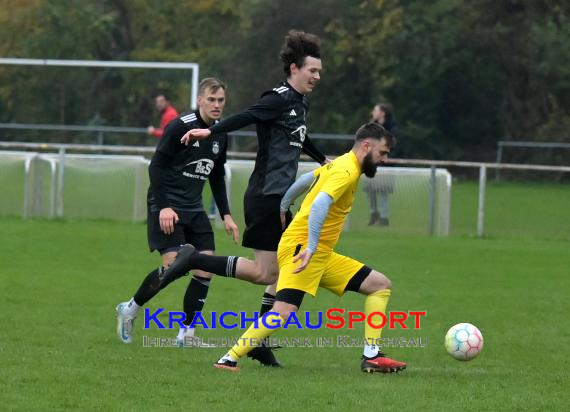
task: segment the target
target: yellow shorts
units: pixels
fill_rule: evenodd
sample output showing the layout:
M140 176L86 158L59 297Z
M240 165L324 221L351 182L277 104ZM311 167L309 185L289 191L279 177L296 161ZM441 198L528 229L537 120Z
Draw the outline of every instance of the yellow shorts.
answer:
M301 273L293 273L295 269L299 266L300 262L293 262L294 257L297 247L279 244L277 254L279 269L279 276L277 284L277 291L284 289L295 289L300 290L315 296L318 288L322 287L327 289L339 296L342 296L348 283L352 278L364 265L364 264L354 259L338 254L333 251L328 252L316 251L307 267Z

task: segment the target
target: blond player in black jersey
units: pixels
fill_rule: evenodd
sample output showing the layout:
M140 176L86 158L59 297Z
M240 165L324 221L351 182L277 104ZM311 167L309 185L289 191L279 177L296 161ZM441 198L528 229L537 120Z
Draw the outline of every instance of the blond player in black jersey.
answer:
M211 126L221 118L225 104L225 84L215 78L207 78L201 81L197 100L198 109L171 121L167 126L149 166L150 187L148 193L148 242L151 251L158 250L162 259L162 266L150 272L130 300L117 305L117 334L122 342L131 344L134 321L140 308L171 282L186 273L164 281L164 271L172 262L182 244L193 243L201 253L212 255L215 249L212 227L202 204L202 193L205 182L209 181L226 230L237 243L239 236L238 229L230 213L226 191L224 165L226 161L227 137L226 133L217 133L190 146L180 143L181 137L191 128ZM194 272L185 294L183 305L186 316L185 325L190 325L197 311L201 311L208 293L211 274L200 270ZM194 336L194 328L181 328L178 337L179 343Z

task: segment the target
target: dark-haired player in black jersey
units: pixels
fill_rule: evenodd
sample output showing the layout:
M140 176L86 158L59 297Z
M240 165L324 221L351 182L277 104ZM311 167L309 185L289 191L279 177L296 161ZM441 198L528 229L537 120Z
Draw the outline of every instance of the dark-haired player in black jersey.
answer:
M165 275L166 280L177 277L191 269L202 269L219 275L238 278L255 283L269 285L262 298L260 316L269 311L275 300L275 284L278 274L278 269L276 253L280 238L286 225L281 221L280 210L281 198L296 178L300 153L304 152L322 165L328 159L313 146L306 132L306 120L308 109L307 94L311 93L320 79L321 66L319 38L313 34L290 30L279 53L287 79L264 93L255 104L243 112L230 117L210 127L190 130L180 141L190 145L213 134L233 131L255 123L258 140L258 150L254 168L244 198L245 228L242 245L254 249L255 261L236 256L196 259L191 245L185 246ZM258 347L250 355L265 365L279 366L272 353Z
M179 139L190 129L207 127L216 123L221 117L225 103L225 85L214 77L201 80L197 102L198 110L172 120L167 126L149 166L150 187L148 194L148 239L150 251L157 250L162 256L162 266L148 274L133 297L129 301L121 303L116 308L118 321L117 334L123 343L131 343L133 323L140 308L156 295L161 289L180 276L173 277L163 282L164 271L174 260L181 244L191 243L203 254L212 255L215 248L213 230L202 203L202 193L205 182L209 180L212 191L226 230L237 243L239 236L238 228L230 213L226 191L224 166L226 161L227 135L223 132L216 132L206 139L198 141L189 146L182 144ZM190 325L197 311L202 311L212 275L204 271L194 271L184 298L185 325ZM178 338L179 343L194 336L194 328L181 328Z

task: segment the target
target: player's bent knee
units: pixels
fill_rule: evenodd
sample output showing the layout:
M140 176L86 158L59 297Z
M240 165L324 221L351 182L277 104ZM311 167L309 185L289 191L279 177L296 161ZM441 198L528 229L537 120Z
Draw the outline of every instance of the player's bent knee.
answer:
M264 269L257 267L253 281L257 284L266 285L270 285L274 284L277 280L277 272L270 270Z
M374 271L370 274L373 276L374 284L376 290L390 289L392 288L392 284L390 279L382 273L375 271Z
M268 285L272 285L275 281L276 279L271 278L259 273L253 273L255 274L248 275L244 274L240 274L236 276L239 279L245 280L249 282L254 284L268 286Z
M266 286L273 285L277 280L277 276L273 276L269 275L262 278L262 284Z
M392 288L392 284L389 278L383 274L377 271L373 270L366 278L362 283L359 290L360 293L368 294L373 293L378 291Z
M191 274L195 277L203 278L207 279L211 279L215 276L211 273L197 270L196 271L192 271Z
M296 313L298 309L299 308L295 305L283 302L277 301L274 305L271 311L274 312L278 313L281 318L286 320L290 317L291 313Z
M170 253L163 254L162 257L162 266L166 269L173 263L176 257L177 253L175 252L168 252Z
M259 285L267 286L272 284L272 282L263 278L256 278L251 280L252 283Z
M296 310L283 310L281 311L277 311L277 312L282 319L285 320L289 319L291 313L296 313Z
M388 278L384 276L382 278L378 279L377 286L377 290L392 289L392 284L389 278Z
M277 280L277 274L272 273L268 273L263 276L264 285L273 285Z

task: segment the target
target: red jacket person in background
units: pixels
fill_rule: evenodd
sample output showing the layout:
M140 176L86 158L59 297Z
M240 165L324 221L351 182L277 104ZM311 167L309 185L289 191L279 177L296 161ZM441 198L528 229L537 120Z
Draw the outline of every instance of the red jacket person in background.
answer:
M160 94L156 96L155 101L156 108L160 111L161 117L160 128L156 128L152 126L148 126L147 131L148 134L157 138L161 138L163 136L163 132L168 123L179 116L179 115L175 108L169 102L164 94Z

